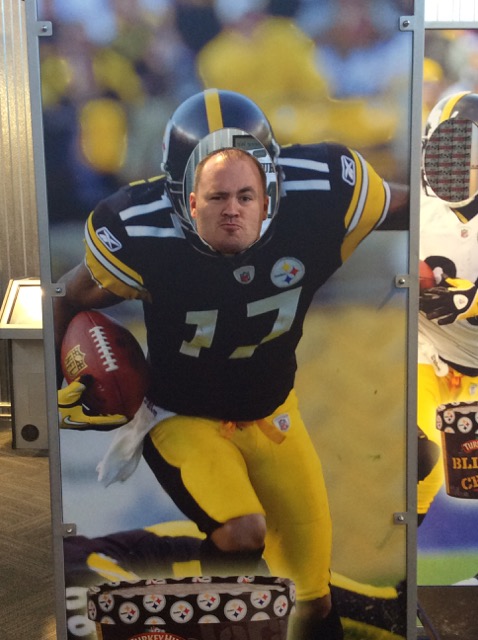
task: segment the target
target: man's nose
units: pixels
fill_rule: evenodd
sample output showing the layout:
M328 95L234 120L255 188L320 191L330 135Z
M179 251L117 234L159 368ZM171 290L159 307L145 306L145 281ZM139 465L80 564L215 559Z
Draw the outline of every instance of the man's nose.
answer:
M237 198L231 196L231 197L226 200L225 205L223 209L223 215L235 216L240 214L239 213L240 204Z

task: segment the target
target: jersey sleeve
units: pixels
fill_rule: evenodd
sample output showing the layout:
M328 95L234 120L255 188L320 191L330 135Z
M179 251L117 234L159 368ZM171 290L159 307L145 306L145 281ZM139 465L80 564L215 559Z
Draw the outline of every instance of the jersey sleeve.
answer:
M382 223L387 214L390 202L390 188L386 181L381 178L369 163L365 160L361 154L353 150L342 147L335 147L335 153L341 156L336 157L334 163L339 174L337 178L341 181L342 185L350 188L350 200L344 216L345 235L342 245L341 253L342 261L346 260L353 252L358 245L371 231Z
M143 278L138 268L134 268L134 260L131 252L128 248L130 243L121 218L116 210L122 195L103 201L90 215L85 226L85 244L86 250L85 263L96 283L101 287L122 298L148 300L149 293L144 284Z

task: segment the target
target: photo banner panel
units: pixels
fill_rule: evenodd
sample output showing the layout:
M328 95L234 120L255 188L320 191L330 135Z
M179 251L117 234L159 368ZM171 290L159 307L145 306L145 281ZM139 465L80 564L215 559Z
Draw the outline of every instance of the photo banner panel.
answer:
M421 287L418 364L418 423L424 445L419 462L424 478L418 488L418 585L423 586L478 586L478 545L476 537L478 522L478 494L476 478L476 450L478 446L476 421L478 369L476 318L472 306L458 310L452 303L447 311L441 296L455 284L460 289L474 291L478 275L476 256L477 220L476 212L476 128L478 120L478 97L475 93L476 63L473 53L478 48L478 36L476 30L444 29L426 29L423 95L423 129L424 135L422 180L423 190L420 211L420 269L424 277ZM428 288L441 286L434 295Z
M63 522L69 524L62 549L68 639L96 640L114 631L127 638L170 631L170 614L160 612L166 596L155 582L186 584L191 596L199 583L209 595L211 574L246 583L276 578L294 583L297 600L287 589L281 602L289 617L289 640L299 640L320 629L294 615L291 607L328 597L329 581L347 639L407 636L407 512L407 409L410 233L408 204L413 34L398 27L404 8L397 2L352 2L348 12L327 1L325 10L308 1L281 10L280 3L243 3L234 9L227 3L106 3L39 3L39 18L53 22L53 36L40 41L41 73L51 275L66 293L54 300L57 361L61 420L58 438ZM257 157L266 173L267 203L254 183L261 171L244 157L216 161L241 174L249 166L249 182L203 189L186 166L197 143L216 130L226 131L227 144ZM201 216L219 201L228 201L218 218L228 217L227 242L242 235L245 201L252 201L269 223L246 244L222 245ZM128 606L117 610L109 582L153 593L150 604ZM271 619L271 633L285 633L283 624ZM201 180L209 180L206 163Z

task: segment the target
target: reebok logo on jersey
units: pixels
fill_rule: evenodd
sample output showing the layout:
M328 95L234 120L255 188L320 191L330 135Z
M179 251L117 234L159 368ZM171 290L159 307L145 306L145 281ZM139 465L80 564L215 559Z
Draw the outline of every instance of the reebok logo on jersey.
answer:
M274 285L280 288L286 288L293 285L302 279L305 273L305 267L298 259L290 257L284 257L276 262L273 267L271 273L271 279Z
M343 155L341 158L342 164L342 179L347 183L354 187L356 180L355 162L352 159L348 157Z
M246 265L248 266L241 267L237 269L233 272L235 278L239 283L244 284L249 284L254 279L255 271L255 267L251 265Z
M95 232L98 238L111 253L115 252L122 248L122 245L118 239L105 227L101 227Z

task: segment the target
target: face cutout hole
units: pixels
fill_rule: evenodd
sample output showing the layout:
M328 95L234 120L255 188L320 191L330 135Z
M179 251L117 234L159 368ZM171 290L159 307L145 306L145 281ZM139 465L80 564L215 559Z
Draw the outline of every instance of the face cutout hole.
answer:
M277 210L279 202L279 186L277 174L273 161L266 149L259 140L250 134L240 129L226 128L214 132L203 138L193 151L186 166L183 183L183 198L185 203L187 219L195 228L195 222L191 216L189 205L189 195L194 189L194 176L197 165L205 156L214 151L229 147L234 147L242 149L255 156L263 167L266 175L267 191L269 198L269 207L267 217L262 226L261 235L265 232Z
M452 118L439 124L430 137L424 149L424 172L426 181L436 196L451 206L463 206L471 202L478 192L478 126L471 120Z

